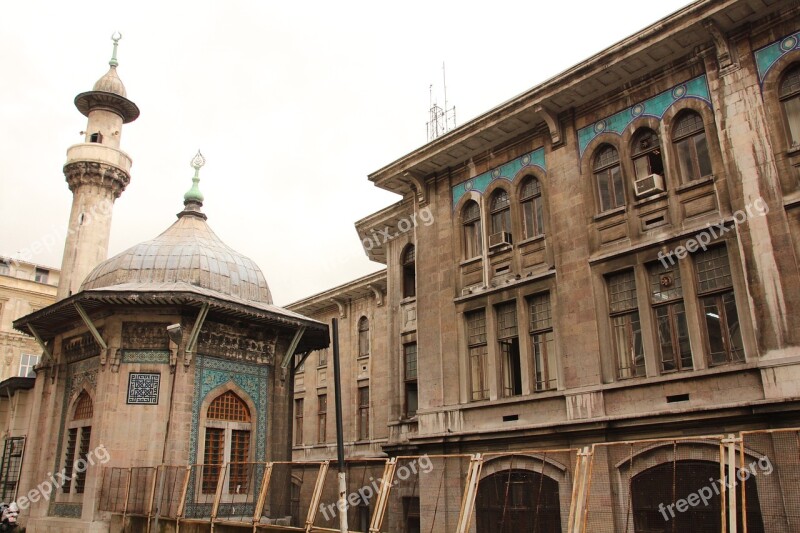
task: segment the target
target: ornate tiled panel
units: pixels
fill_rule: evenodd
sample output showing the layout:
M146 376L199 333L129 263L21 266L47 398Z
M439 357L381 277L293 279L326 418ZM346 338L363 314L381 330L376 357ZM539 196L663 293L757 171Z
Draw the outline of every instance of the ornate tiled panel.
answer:
M621 111L578 130L579 147L581 156L594 138L603 133L613 133L621 135L627 126L639 117L648 116L661 120L665 112L678 101L688 98L696 98L711 106L710 96L706 76L703 75L680 84L649 99L636 104Z
M131 372L129 375L127 400L127 404L150 405L157 405L159 400L160 381L161 375L158 373L137 373Z
M481 194L486 190L490 183L497 179L503 179L512 181L521 174L524 169L529 168L536 167L546 172L544 152L544 148L540 148L507 162L502 165L476 176L456 185L452 187L453 209L462 197L470 191L475 191Z
M759 78L759 82L762 83L766 75L769 71L780 58L793 50L800 50L800 32L796 32L770 44L754 52Z

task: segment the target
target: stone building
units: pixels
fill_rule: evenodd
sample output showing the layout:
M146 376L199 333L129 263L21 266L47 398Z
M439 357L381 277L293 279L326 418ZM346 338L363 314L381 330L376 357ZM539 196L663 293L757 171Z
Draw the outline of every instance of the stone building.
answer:
M800 331L793 319L800 309L800 6L791 1L727 0L696 2L372 173L370 182L403 197L399 202L355 223L369 258L387 267L367 282L385 284L386 295L369 294L361 279L288 306L324 321L339 313L349 335L342 341L345 411L354 413L361 384L357 324L362 316L370 319L369 341L386 352L370 351L369 395L371 442L355 442L350 450L393 455L480 453L529 449L577 449L593 443L720 434L800 425ZM594 465L609 480L627 476L656 497L634 500L635 531L667 531L654 506L677 472L696 485L721 467L713 446L699 440L678 453L646 450L637 455L637 467L625 471L624 459ZM505 476L517 478L526 495L555 494L555 503L542 518L554 532L566 530L571 468L561 467L564 479L499 463L485 465L476 503L476 530L525 531L536 501L518 502L513 520L502 523L491 489ZM319 415L322 370L312 356L294 396L304 413L295 426L295 459L324 452L330 440L308 435ZM795 531L800 520L786 507L771 518L748 518L749 531ZM429 530L433 521L423 483L401 530ZM711 531L720 524L718 507L678 516L678 530ZM605 496L610 515L587 531L628 531L625 515ZM797 484L774 485L774 477L757 480L761 504L797 490ZM344 439L349 443L357 436L352 427ZM374 361L387 362L377 374ZM449 503L459 506L460 492Z
M44 357L37 367L29 414L28 438L17 500L28 531L108 531L111 517L101 502L104 486L120 493L114 477L100 474L130 467L206 465L191 471L191 488L183 497L185 517L204 519L213 509L233 517L255 512L253 508L232 503L240 493L259 493L264 461L290 460L292 356L328 346L328 326L273 305L270 290L256 263L228 247L212 232L202 211L203 197L199 189L199 171L205 161L199 153L193 161L194 178L177 221L158 236L106 260L113 202L129 183L131 160L118 146L123 123L135 120L139 109L128 99L116 71L116 38L109 72L96 83L93 90L76 96L76 107L88 117L86 142L69 148L64 172L74 197L57 301L13 321L14 328L37 339ZM290 515L289 487L271 491L264 513L273 517ZM150 526L127 524L136 531ZM224 497L214 503L221 486Z
M16 497L29 420L31 396L30 391L34 383L34 367L40 361L41 350L34 339L13 329L12 324L15 319L46 306L54 302L59 278L59 270L29 262L1 256L0 261L0 352L2 359L0 370L0 396L8 401L0 401L0 438L2 442L2 453L0 457L0 501L10 502Z

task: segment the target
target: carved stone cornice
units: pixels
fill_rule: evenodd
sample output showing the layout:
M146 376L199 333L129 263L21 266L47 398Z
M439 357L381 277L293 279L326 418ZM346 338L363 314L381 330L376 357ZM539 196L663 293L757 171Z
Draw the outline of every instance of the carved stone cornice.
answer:
M125 171L110 164L93 161L75 161L65 164L63 169L70 191L74 192L79 187L83 185L92 185L109 189L113 193L114 198L118 198L130 182L130 175Z

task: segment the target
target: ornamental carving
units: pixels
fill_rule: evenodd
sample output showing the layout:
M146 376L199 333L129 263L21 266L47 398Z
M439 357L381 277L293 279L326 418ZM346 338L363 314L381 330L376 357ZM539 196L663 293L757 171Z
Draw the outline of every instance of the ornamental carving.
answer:
M67 363L71 363L100 355L101 351L101 347L96 342L91 332L87 332L73 337L67 338L62 341L62 350L63 356ZM98 331L101 337L103 332L101 327Z
M124 350L169 350L169 337L166 329L169 323L163 322L123 322L122 329L122 341Z
M244 330L217 323L205 322L199 334L197 352L205 354L239 360L264 364L273 364L277 334L271 335L262 330Z
M102 187L110 190L113 194L114 198L118 198L130 182L130 177L127 172L110 164L91 161L75 161L65 165L63 169L69 188L73 192L79 187L87 184Z

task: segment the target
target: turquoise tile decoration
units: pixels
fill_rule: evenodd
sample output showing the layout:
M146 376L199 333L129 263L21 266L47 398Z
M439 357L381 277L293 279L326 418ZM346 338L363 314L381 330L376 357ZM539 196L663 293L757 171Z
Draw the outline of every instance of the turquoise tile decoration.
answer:
M661 120L664 114L673 104L682 99L689 98L701 99L711 107L710 95L705 74L684 83L680 84L649 99L634 105L621 111L578 130L579 148L581 158L592 140L602 133L614 133L620 135L630 123L642 116L650 116Z
M205 398L215 389L225 383L232 381L248 394L256 406L256 413L251 413L253 424L253 435L256 447L255 461L264 461L266 456L266 444L267 410L268 406L267 387L269 366L218 358L197 354L196 359L194 390L194 396L192 406L192 423L190 431L189 454L188 463L202 462L202 458L197 457L199 432L200 408ZM189 485L190 489L187 493L186 516L196 518L208 517L211 509L210 504L195 503L194 492L196 471L192 470ZM254 478L260 486L262 467L258 467ZM257 485L254 489L256 494L261 488Z
M481 194L485 191L491 182L497 179L505 179L513 182L514 178L519 175L520 171L528 167L537 167L546 173L544 152L544 148L539 148L533 151L467 180L452 187L453 209L462 197L470 191L475 191Z
M800 31L782 38L754 52L759 78L759 83L762 84L764 79L769 71L780 58L791 51L800 49Z

